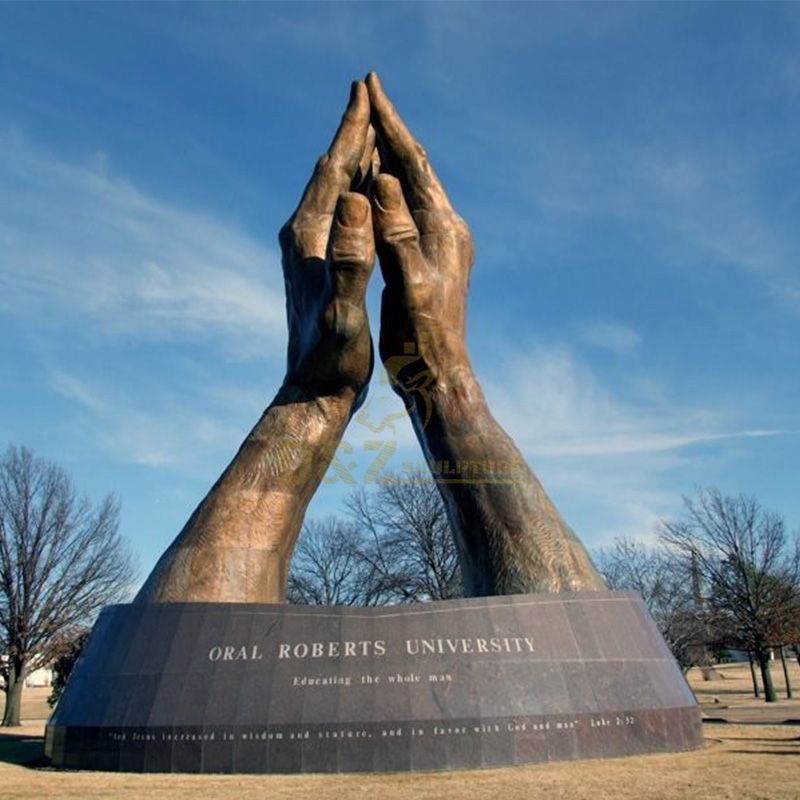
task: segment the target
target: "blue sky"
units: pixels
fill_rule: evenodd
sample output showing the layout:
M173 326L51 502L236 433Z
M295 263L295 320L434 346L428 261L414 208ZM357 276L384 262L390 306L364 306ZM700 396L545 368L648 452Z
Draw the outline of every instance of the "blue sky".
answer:
M620 535L650 537L656 519L680 511L681 495L702 484L754 494L796 528L800 523L797 460L800 425L800 235L800 7L796 4L158 4L2 4L0 13L0 443L17 442L65 465L93 498L113 490L122 498L122 529L138 552L144 577L275 393L284 371L285 330L277 234L337 124L352 80L375 68L476 235L477 257L470 296L469 337L474 363L495 414L519 444L567 519L592 548ZM376 455L392 453L388 469L420 460L411 429L378 370L368 404L348 430L339 463L312 503L310 516L336 513L349 489L369 480ZM375 333L380 276L369 291Z

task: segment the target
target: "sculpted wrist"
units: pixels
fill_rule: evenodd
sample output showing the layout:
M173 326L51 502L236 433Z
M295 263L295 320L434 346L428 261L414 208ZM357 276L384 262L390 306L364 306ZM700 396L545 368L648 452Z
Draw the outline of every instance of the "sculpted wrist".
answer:
M305 382L286 377L271 405L275 406L296 405L300 410L304 406L315 409L325 417L349 419L353 411L358 395L353 387L332 382L310 386Z
M442 341L434 343L423 341L405 343L401 354L387 354L382 346L383 363L390 377L394 391L405 400L416 394L446 396L455 393L470 393L478 385L462 340Z
M489 413L482 390L469 362L465 359L434 375L428 373L418 379L416 383L396 386L396 390L403 399L419 435L430 444L432 439L457 437L475 430L476 426L482 427L482 421Z

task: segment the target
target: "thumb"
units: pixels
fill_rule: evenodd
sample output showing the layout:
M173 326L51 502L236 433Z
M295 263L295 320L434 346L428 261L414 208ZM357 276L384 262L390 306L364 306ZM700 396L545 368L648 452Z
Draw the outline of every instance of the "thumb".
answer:
M335 214L329 242L329 252L330 274L335 298L358 304L363 302L369 277L374 265L375 247L370 204L364 195L352 192L345 192L340 195Z
M385 282L389 285L418 283L424 278L424 258L420 249L420 238L418 230L404 198L401 185L397 178L387 173L382 173L375 178L372 184L370 195L373 211L376 243Z

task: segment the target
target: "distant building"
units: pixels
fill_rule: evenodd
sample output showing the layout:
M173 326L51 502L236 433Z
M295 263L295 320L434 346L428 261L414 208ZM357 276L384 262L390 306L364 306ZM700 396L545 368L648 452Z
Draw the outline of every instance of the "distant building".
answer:
M37 669L26 676L24 683L24 688L45 687L49 687L52 685L53 677L53 671L49 666Z
M748 662L748 651L741 649L729 648L725 650L726 656L720 659L720 663L733 662ZM769 652L769 660L775 660L776 658L774 650L770 649Z
M24 683L24 688L45 687L51 687L53 680L53 672L50 666L46 666L32 671L26 677ZM7 660L7 656L3 655L0 658L0 662L5 663Z

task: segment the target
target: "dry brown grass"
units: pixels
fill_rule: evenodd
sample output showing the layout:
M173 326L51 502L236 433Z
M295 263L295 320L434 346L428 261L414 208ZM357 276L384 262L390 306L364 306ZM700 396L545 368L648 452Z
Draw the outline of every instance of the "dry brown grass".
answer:
M87 800L94 798L137 798L175 800L186 798L216 798L236 800L313 800L363 798L431 800L446 797L461 800L535 800L539 798L581 800L659 800L708 799L753 800L760 798L800 800L800 728L793 726L705 725L706 747L696 752L540 765L493 770L444 773L373 775L239 776L153 775L53 771L21 765L41 754L42 720L0 736L0 797L5 799L57 798ZM701 700L720 696L737 705L748 702L749 676L746 665L723 666L721 679L704 683L699 675L689 677ZM46 713L42 690L28 691L22 715L29 720Z
M690 670L687 677L699 703L704 706L708 705L717 705L733 707L750 706L764 706L763 695L759 701L754 698L752 690L752 681L747 663L721 665L714 668L719 677L704 682L699 669ZM790 680L795 700L786 700L785 682L780 661L773 662L771 672L778 697L778 702L782 705L796 705L800 711L800 667L794 658L788 663ZM760 672L757 678L761 687ZM715 698L719 700L719 704L715 704Z
M601 800L729 798L739 800L755 798L800 799L800 741L797 727L706 725L707 746L697 752L529 766L495 770L421 774L293 776L218 776L152 775L53 771L0 762L0 796L6 799L55 798L89 800L93 798L141 798L175 800L202 798L321 800L328 799L363 798L431 800L446 797L466 800L560 798ZM31 742L27 756L34 755L35 742ZM4 751L8 746L0 742L0 759Z

